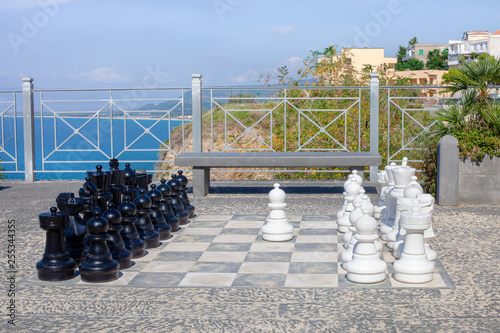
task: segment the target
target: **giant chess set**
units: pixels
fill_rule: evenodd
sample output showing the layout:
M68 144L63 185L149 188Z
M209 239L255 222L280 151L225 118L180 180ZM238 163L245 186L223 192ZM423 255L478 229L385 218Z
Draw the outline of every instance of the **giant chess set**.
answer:
M277 183L269 193L269 214L245 215L207 215L196 211L187 196L187 179L181 171L156 185L144 170L132 170L129 163L120 171L118 160L111 160L109 172L98 165L95 171L88 171L85 181L77 196L73 193L61 193L56 199L57 206L39 215L40 227L46 231L45 253L36 266L37 272L27 278L25 282L50 281L54 283L164 287L263 287L334 288L339 287L410 288L415 287L454 288L429 241L433 238L432 217L434 202L432 195L424 193L415 176L416 170L408 165L405 158L401 166L392 163L378 173L381 190L377 203L372 203L363 188L363 178L354 170L344 184L344 201L340 210L329 215L286 215L286 194Z

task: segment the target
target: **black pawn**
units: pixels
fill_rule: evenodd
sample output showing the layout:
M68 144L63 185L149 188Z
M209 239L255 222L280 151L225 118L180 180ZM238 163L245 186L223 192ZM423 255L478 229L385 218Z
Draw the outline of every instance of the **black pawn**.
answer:
M160 240L166 240L170 239L171 235L171 226L167 223L165 218L161 209L162 205L161 201L163 197L161 192L157 190L156 185L152 183L151 189L147 194L150 198L152 202L151 207L153 211L151 215L151 220L154 227L158 232L160 236Z
M101 217L101 213L99 209L95 209L94 212L94 216L88 223L88 228L90 235L90 244L88 254L85 261L79 265L82 281L96 283L103 282L107 282L115 280L119 277L119 262L113 259L108 247L107 242L109 235L107 234L108 228L108 224L105 218Z
M56 199L57 206L61 212L69 213L69 221L67 226L63 231L64 241L65 247L71 257L75 260L77 264L85 260L87 253L85 246L85 237L87 233L86 222L79 214L84 208L85 198L75 198L73 193L60 193Z
M114 203L110 202L108 205L108 209L103 213L103 217L107 220L109 226L108 231L109 237L107 241L108 247L112 255L113 259L117 260L120 265L120 269L125 269L131 267L131 262L132 254L130 250L126 248L120 233L123 229L123 226L121 225L122 217L121 213L118 210L114 209Z
M172 190L170 186L166 184L166 180L162 178L161 183L157 188L162 194L163 198L162 199L162 211L167 223L171 226L172 230L170 231L175 232L179 230L179 219L175 215L172 209L171 203L173 199L171 196Z
M58 212L56 207L50 207L50 213L44 213L39 215L40 227L46 231L46 240L45 251L41 260L36 265L39 279L45 281L61 281L70 279L76 276L76 263L65 249L63 241L63 229L67 227L69 219L69 214L62 212Z
M159 240L160 236L158 232L154 229L150 216L152 214L152 210L150 209L152 202L150 198L146 195L146 191L143 189L140 190L140 195L134 199L134 203L137 208L137 215L138 219L136 223L136 227L138 231L139 235L146 243L146 249L151 248L155 248L159 246Z
M170 176L172 179L167 183L172 189L172 197L173 199L171 203L175 216L178 217L180 225L184 225L189 223L188 219L189 213L185 210L180 198L181 194L181 190L182 184L175 178L178 177L174 174Z
M126 248L132 252L132 258L139 258L145 256L145 249L146 243L140 237L137 231L135 224L139 218L136 217L137 209L134 203L130 201L132 199L127 195L123 197L123 201L118 208L119 212L121 213L122 217L121 223L123 227L121 234L123 240Z
M178 173L177 179L180 181L182 186L181 189L182 194L181 195L181 200L183 205L185 209L189 214L189 218L194 218L195 214L195 207L191 204L189 199L187 195L188 188L187 187L188 181L187 177L184 176L182 170L179 170Z
M126 188L124 192L124 195L126 195L130 196L131 200L132 202L138 194L138 189L136 188L137 180L137 176L135 172L130 168L131 164L127 163L125 165L124 173L124 181Z

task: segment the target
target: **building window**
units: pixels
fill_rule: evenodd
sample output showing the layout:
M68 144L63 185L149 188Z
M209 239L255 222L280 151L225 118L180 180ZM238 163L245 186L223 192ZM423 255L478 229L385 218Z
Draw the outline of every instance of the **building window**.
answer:
M419 55L423 55L423 51L421 48L419 51Z

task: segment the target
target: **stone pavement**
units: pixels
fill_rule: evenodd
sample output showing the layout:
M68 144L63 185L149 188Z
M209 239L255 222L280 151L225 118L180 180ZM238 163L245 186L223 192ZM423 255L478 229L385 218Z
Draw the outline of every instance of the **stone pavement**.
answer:
M39 181L31 184L20 181L0 181L0 237L2 278L0 331L10 331L13 327L7 323L8 282L5 273L7 266L7 219L15 219L15 241L17 272L15 289L16 329L21 332L132 332L137 331L160 332L443 332L500 332L499 308L500 258L499 226L500 206L436 207L433 221L436 237L431 243L455 288L359 288L355 289L335 288L307 288L163 287L71 285L52 284L48 282L37 284L20 282L35 271L35 265L43 253L45 240L37 216L55 205L55 198L61 192L77 192L83 181ZM267 194L272 187L273 181L212 182L216 194L192 200L199 214L266 214L268 201ZM287 194L287 214L333 215L342 205L341 182L311 182L281 181L282 186ZM370 195L376 197L376 187L366 187Z

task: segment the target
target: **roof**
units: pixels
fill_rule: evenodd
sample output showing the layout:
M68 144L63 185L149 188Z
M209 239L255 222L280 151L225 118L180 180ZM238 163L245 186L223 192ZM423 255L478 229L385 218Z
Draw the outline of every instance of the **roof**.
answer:
M484 34L489 32L487 31L475 30L477 31L471 31L465 32L468 34Z
M492 35L500 35L500 29L492 33Z

